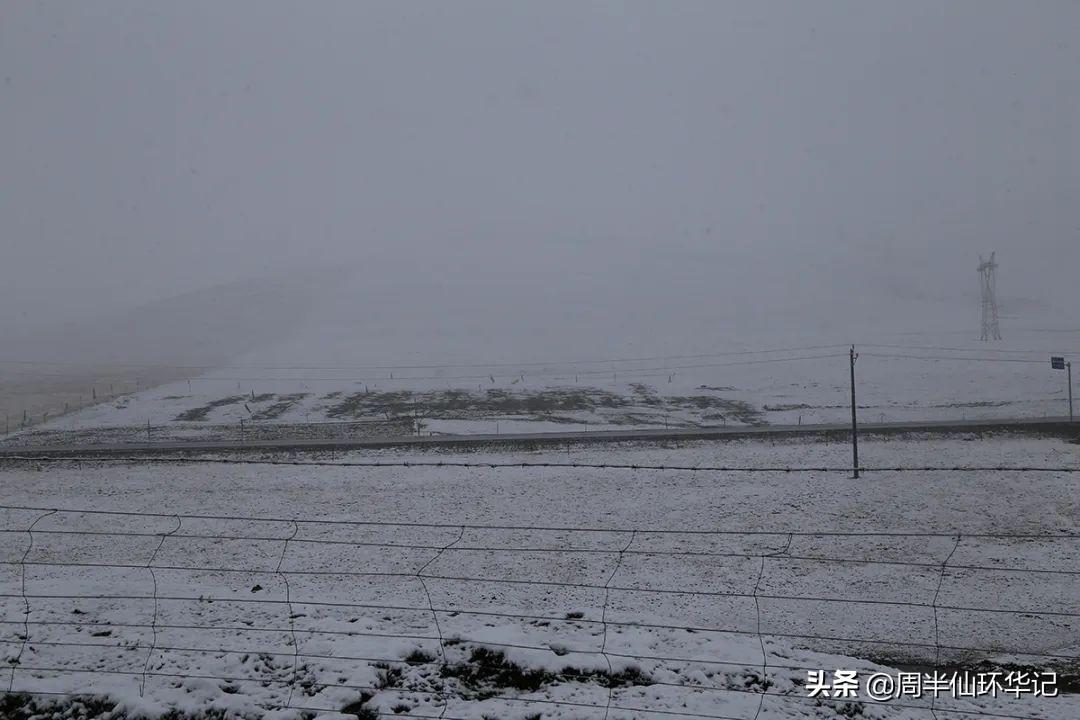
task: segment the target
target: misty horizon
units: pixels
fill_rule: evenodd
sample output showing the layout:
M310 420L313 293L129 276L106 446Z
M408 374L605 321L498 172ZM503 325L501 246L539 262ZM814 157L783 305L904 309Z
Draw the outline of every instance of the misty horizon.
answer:
M0 269L4 330L20 332L116 316L146 304L231 283L313 277L329 266L353 276L352 301L419 331L434 323L429 307L454 312L442 320L451 329L478 307L505 328L545 305L561 317L567 350L597 327L585 318L573 329L582 305L613 318L622 305L658 334L706 315L689 306L740 307L739 329L782 320L813 328L852 305L855 319L897 316L897 330L908 331L943 314L976 318L978 255L998 251L1002 303L1056 315L1076 305L1080 260L1076 126L1078 49L1070 29L1080 24L1075 3L1046 3L1035 13L1019 3L681 3L660 8L646 3L455 3L452 11L416 3L324 3L305 13L287 4L152 4L119 3L9 5L0 34L5 132L0 138L7 187L0 204L7 253ZM340 301L312 286L313 303L333 306ZM629 341L610 326L612 348Z

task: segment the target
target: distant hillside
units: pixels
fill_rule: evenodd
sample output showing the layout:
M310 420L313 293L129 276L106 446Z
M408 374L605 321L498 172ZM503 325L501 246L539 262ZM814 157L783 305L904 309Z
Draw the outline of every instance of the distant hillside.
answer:
M214 364L278 338L283 330L307 317L314 287L322 287L324 279L307 276L287 276L236 281L145 304L124 312L37 331L18 333L7 343L1 359L38 359L97 364Z
M54 416L110 397L200 373L198 368L179 366L216 366L287 336L295 326L304 324L311 307L312 289L333 281L333 273L314 275L310 272L281 277L237 281L153 302L123 312L31 332L14 333L7 339L0 361L35 361L39 364L0 363L0 420L11 429L21 424L25 413L31 424L40 422L45 413Z

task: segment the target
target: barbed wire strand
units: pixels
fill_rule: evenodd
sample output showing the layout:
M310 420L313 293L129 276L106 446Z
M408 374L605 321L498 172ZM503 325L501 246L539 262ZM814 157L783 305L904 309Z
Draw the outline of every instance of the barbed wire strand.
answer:
M180 456L117 456L109 454L82 456L55 455L47 456L5 455L0 447L0 464L6 461L41 463L96 463L260 465L268 466L394 468L466 468L511 469L547 468L564 469L602 469L606 470L765 473L850 473L851 466L727 466L630 463L545 462L441 461L337 461L230 458L211 456L186 457ZM896 466L860 467L860 472L896 473L911 472L1050 472L1059 473L1080 472L1080 466L1061 466L955 465L951 466ZM832 433L851 432L849 427L830 426L813 432ZM333 451L333 440L322 446L312 446L306 449ZM863 434L873 434L875 427L871 426ZM686 436L686 440L709 439ZM520 442L529 442L530 438L521 438ZM253 447L250 442L245 447Z
M938 622L938 609L980 612L1011 613L1075 617L1080 614L1059 611L1001 608L960 607L939 604L939 598L947 566L963 538L960 534L954 533L955 545L941 566L936 593L931 604L909 601L816 597L759 593L763 576L766 557L778 557L788 552L796 533L756 533L760 535L786 535L787 541L783 549L759 556L761 563L753 594L717 591L672 590L658 588L624 588L611 585L623 558L637 538L638 530L622 531L631 533L630 541L619 552L615 569L608 578L604 586L585 582L559 582L502 578L488 578L448 575L423 576L432 579L463 582L508 583L530 585L601 589L605 589L605 604L600 621L575 619L576 622L601 624L604 628L605 640L602 644L600 654L604 656L611 675L613 669L606 650L606 636L609 625L645 628L688 629L684 626L608 621L607 616L607 607L611 591L642 592L667 592L695 596L700 595L705 596L754 597L757 616L757 633L747 633L757 636L763 655L763 692L767 692L768 663L762 630L760 599L769 599L793 601L853 603L913 607L929 607L933 609L935 622L935 665L939 664L942 647ZM504 613L463 610L456 608L436 608L428 595L428 608L317 601L296 601L292 598L287 575L301 575L316 574L397 577L408 577L408 573L372 572L361 573L282 570L283 562L289 542L297 537L302 520L295 519L284 521L292 524L293 532L289 538L276 538L278 542L285 540L276 570L204 567L170 566L155 565L156 549L146 566L161 569L171 569L200 572L240 572L244 573L275 572L281 574L287 588L285 600L261 599L240 600L235 598L193 597L160 597L157 591L156 578L153 596L133 595L32 595L26 592L26 565L49 564L98 567L130 567L121 563L40 563L27 561L34 539L34 528L39 521L59 511L51 508L46 513L36 518L27 531L30 535L30 542L23 558L21 595L2 595L6 597L21 597L27 608L22 639L23 648L29 637L29 599L34 598L60 598L69 597L82 600L109 599L153 600L155 604L155 617L151 627L156 627L156 610L158 601L204 602L278 604L284 602L289 609L290 621L290 633L293 639L293 670L290 681L289 706L291 707L293 693L296 683L299 653L294 616L294 604L333 607L360 607L399 610L413 612L431 612L438 625L438 613L454 615L459 614L472 614L492 617L523 618L533 618L537 617ZM437 556L463 538L467 525L455 525L459 532L457 539L441 550ZM612 709L620 709L612 705L613 686L609 686L608 712ZM696 685L676 684L680 687L705 690L716 689ZM632 711L653 712L645 708L625 708ZM415 574L422 575L433 558ZM171 517L158 513L146 513L151 517ZM173 515L178 524L177 531L182 523L181 516ZM699 630L723 632L723 629L700 628ZM439 626L440 648L445 641ZM154 676L144 664L143 673ZM765 697L759 697L759 713ZM99 517L115 513L99 512ZM443 706L443 716L448 708L448 703ZM59 672L75 670L69 669L54 669ZM14 687L14 669L10 687ZM584 529L585 532L595 532L595 529ZM559 618L544 618L551 621ZM609 529L603 532L617 532ZM447 658L443 652L443 662ZM162 538L157 549L161 548ZM336 523L348 525L353 523Z
M464 524L468 530L519 531L622 534L634 531L640 534L659 535L716 536L781 536L792 535L796 537L909 537L930 538L934 537L955 538L957 531L884 531L862 530L855 531L821 530L794 531L788 530L729 530L688 528L684 529L538 525L480 524ZM255 523L275 523L285 525L296 522L302 525L326 526L331 525L358 527L397 527L443 529L459 529L463 523L449 523L408 521L270 517L184 513L179 517L194 520L235 521ZM0 504L0 510L17 510L21 511L150 518L173 518L177 514L147 511L56 508L22 505ZM1051 533L987 533L963 532L965 538L992 539L1079 539L1080 533L1057 532Z
M647 588L624 586L606 586L595 583L484 577L461 575L425 575L426 579L473 583L570 588L593 590L613 590L618 592L703 597L755 598L754 593L720 590L691 590L667 588ZM249 574L272 574L276 572L280 575L386 578L414 578L416 573L385 571L350 571L338 570L316 571L288 571L284 572L246 568L171 566L156 565L156 569L177 571ZM911 600L882 600L874 598L855 599L826 596L758 595L761 599L826 603L878 605L900 607L933 608L933 604ZM1023 614L1033 612L1056 617L1080 617L1080 612L1002 608L986 608L962 606L939 606L943 609L1004 614ZM87 563L56 561L27 562L31 565L72 567L141 568L142 565L111 563ZM220 598L214 601L228 603L289 603L289 600ZM103 598L152 600L153 596L99 596ZM303 601L299 604L337 606L353 606L326 602ZM28 596L42 598L59 596Z
M855 644L879 645L933 650L937 647L934 643L825 635L771 632L770 636L775 638ZM1035 652L1002 647L994 648L941 645L942 650L990 655L1010 654L1010 655L1072 662L1080 660L1080 655L1071 655ZM219 632L261 632L288 635L288 628L249 626L169 624L158 623L158 629L198 630ZM382 638L437 641L439 637L397 633L383 633L305 628L301 632L311 635ZM65 621L31 621L30 625L121 628L149 628L150 624L109 622L105 623ZM662 660L704 664L735 664L743 666L748 664L700 658L681 658L658 656L622 654L608 651L610 656L629 659ZM672 626L648 626L654 628L754 637L757 633L727 628L719 628ZM570 620L563 617L524 615L510 618L544 622L558 622L588 624L599 624L598 620L579 619ZM484 645L531 650L550 650L550 646L498 642L484 639ZM802 666L784 666L774 663L772 667L782 667L794 669L810 669ZM572 648L569 652L586 654L593 651ZM22 624L22 621L10 621L0 620L0 624ZM453 610L459 614L483 614ZM15 644L19 641L7 641Z
M456 610L455 612L457 612ZM781 552L782 552L782 551L781 550ZM192 599L193 599L193 598L192 597Z
M401 549L440 550L451 552L583 554L619 554L618 548L568 548L533 546L518 547L470 545L451 547L414 543L400 543L304 538L294 538L291 543ZM831 564L877 565L939 569L941 563L825 556L793 555L786 551L778 556L792 561ZM951 564L953 569L987 572L1080 576L1080 569L1032 568L1022 567ZM683 550L629 550L624 554L633 555L670 557L705 557L757 559L760 555L749 553ZM138 532L72 530L47 530L37 529L36 534L75 535L97 537L157 537L158 533ZM284 537L222 534L174 534L177 539L208 540L281 541ZM1049 535L1041 538L1050 540L1073 539L1068 536ZM0 534L19 533L24 531L0 529ZM771 534L779 535L792 534L778 532ZM1 565L12 561L0 561Z

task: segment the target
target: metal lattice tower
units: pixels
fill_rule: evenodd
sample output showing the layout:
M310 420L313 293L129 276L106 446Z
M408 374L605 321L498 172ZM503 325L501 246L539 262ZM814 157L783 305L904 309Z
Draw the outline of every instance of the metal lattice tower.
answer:
M980 254L978 270L980 277L981 305L981 341L1001 340L998 318L998 309L996 299L996 281L995 272L997 265L993 251L988 260L984 261Z

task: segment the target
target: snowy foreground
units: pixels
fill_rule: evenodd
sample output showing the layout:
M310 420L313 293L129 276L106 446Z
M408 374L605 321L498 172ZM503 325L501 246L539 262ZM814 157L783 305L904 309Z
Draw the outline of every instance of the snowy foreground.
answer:
M72 692L98 695L132 715L178 711L282 718L318 715L471 718L873 718L1080 717L1080 697L913 698L873 703L862 686L853 700L811 698L805 686L809 670L880 672L937 667L1058 672L1074 693L1080 645L1080 472L1080 446L1062 440L1003 436L866 440L861 445L864 466L1060 467L1060 471L880 471L854 481L844 472L736 472L578 467L490 467L483 464L537 463L768 467L843 467L851 452L846 444L801 441L582 446L536 452L427 453L390 451L258 459L323 465L114 462L1 466L0 556L5 682L44 705ZM474 463L455 467L406 466L405 461Z

